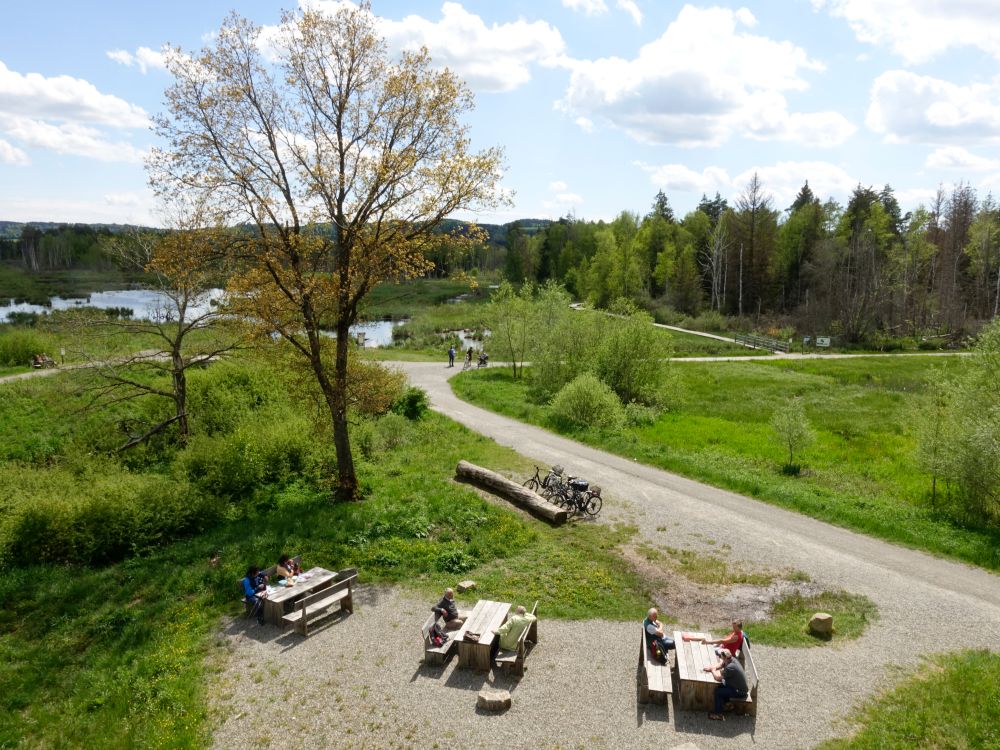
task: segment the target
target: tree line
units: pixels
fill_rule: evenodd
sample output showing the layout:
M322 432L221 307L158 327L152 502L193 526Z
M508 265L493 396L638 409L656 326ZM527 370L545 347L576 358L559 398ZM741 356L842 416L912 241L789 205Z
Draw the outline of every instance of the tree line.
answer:
M990 194L980 200L972 186L960 184L949 193L940 188L931 204L903 214L892 188L855 187L846 205L816 197L806 181L791 205L780 211L756 173L732 205L717 193L713 199L703 195L696 209L678 220L662 190L644 216L623 210L612 222L589 222L567 217L527 234L516 223L508 228L504 272L513 283L559 281L575 296L603 309L624 296L663 319L707 312L790 326L803 333L833 334L850 343L869 342L881 336L958 336L973 331L1000 312L1000 208Z

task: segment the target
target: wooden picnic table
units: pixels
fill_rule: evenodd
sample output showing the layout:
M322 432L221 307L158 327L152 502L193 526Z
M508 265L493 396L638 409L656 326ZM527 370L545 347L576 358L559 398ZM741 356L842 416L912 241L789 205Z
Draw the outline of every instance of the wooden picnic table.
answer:
M338 573L316 567L304 573L297 582L290 586L268 586L268 595L263 600L263 612L265 621L274 625L281 626L286 604L294 602L307 594L330 586Z
M711 711L714 707L714 688L721 683L716 681L711 672L704 671L704 667L718 663L719 657L715 654L715 645L707 645L701 640L684 640L685 634L690 638L712 639L710 634L686 631L674 631L673 636L675 644L679 689L679 705L682 709Z
M488 600L479 600L468 617L462 629L461 639L458 641L459 657L458 667L471 667L480 671L488 671L491 667L489 655L492 642L495 635L492 631L500 627L506 619L511 607L511 603L499 602ZM478 635L478 641L469 640L469 634Z

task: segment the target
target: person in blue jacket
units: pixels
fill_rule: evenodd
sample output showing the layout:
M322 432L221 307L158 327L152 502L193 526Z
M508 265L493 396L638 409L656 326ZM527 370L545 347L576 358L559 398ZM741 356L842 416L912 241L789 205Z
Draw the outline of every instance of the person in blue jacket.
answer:
M246 577L243 579L242 583L246 601L252 604L251 614L255 614L258 624L263 625L264 621L263 609L261 600L267 596L267 576L262 574L259 567L255 565L251 565L247 571Z

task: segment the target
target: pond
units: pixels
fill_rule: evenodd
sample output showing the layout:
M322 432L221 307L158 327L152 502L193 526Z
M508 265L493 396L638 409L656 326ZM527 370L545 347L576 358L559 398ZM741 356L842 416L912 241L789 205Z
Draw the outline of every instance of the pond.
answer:
M161 292L147 289L126 289L92 293L85 297L51 297L47 306L0 299L0 323L7 322L11 313L46 313L51 311L87 307L102 309L123 308L132 310L132 318L151 320L162 319L173 307L168 297ZM350 328L352 334L365 333L365 347L379 347L392 345L392 328L404 324L404 320L390 321L375 321L358 324ZM202 303L189 308L193 316L208 312L212 303L222 299L223 289L211 289Z
M168 297L160 291L144 289L128 289L92 293L85 297L51 297L48 305L40 305L21 302L0 301L0 322L6 322L10 314L16 312L41 314L55 310L64 310L82 307L91 307L101 309L123 308L132 310L132 318L152 320L161 319L174 307ZM223 295L223 289L210 289L201 304L190 307L192 315L199 315L208 311L212 302L219 300Z

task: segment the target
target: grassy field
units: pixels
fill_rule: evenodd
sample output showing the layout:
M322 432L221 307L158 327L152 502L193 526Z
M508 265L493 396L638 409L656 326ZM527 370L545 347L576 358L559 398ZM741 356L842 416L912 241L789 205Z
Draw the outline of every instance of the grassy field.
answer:
M921 391L932 368L953 368L956 358L902 357L792 362L678 363L671 368L680 386L673 408L650 426L629 428L616 432L568 431L572 438L656 466L758 498L845 527L996 570L1000 568L1000 531L959 526L929 507L930 482L913 460L915 440L910 429L916 395ZM463 374L452 381L456 393L466 400L525 421L556 430L546 405L532 402L526 384L513 382L507 370ZM801 398L819 439L802 457L803 475L787 478L779 471L787 457L774 438L769 419L776 408L795 395Z
M850 735L823 743L814 750L909 750L917 747L938 750L983 750L1000 748L1000 681L996 676L1000 668L1000 654L983 651L966 651L932 657L899 684L875 700L868 700L854 713Z
M123 561L102 566L35 564L29 555L7 561L0 586L0 747L203 747L208 744L204 679L219 652L214 637L221 616L240 612L236 583L248 563L270 564L282 549L302 554L308 565L360 567L366 582L403 583L431 599L459 577L475 576L480 595L504 600L545 598L547 617L633 619L649 605L649 592L613 549L634 531L582 525L557 530L480 499L474 491L451 480L460 457L498 468L524 470L523 458L433 413L417 424L393 415L357 429L359 473L367 498L361 503L332 505L326 492L304 480L256 486L245 496L229 497L227 518L187 538L140 549ZM223 399L226 414L236 409L243 416L229 430L201 421L202 436L186 451L132 458L132 469L116 468L113 462L91 469L85 445L101 450L115 442L115 415L66 418L65 405L73 393L57 384L68 376L5 387L0 402L3 483L23 488L26 476L32 492L19 491L3 500L0 536L30 531L8 525L25 516L19 502L33 503L40 492L66 497L86 494L98 470L106 483L159 474L178 482L178 473L206 463L221 451L233 450L238 466L268 460L254 452L276 423L293 423L292 436L302 433L293 404L272 403L254 407L260 396L252 393L243 406L234 401L246 388L233 371L212 368L201 375L219 381L193 388ZM119 523L115 506L102 505L102 525ZM202 493L213 485L192 480ZM220 383L236 390L227 398Z

